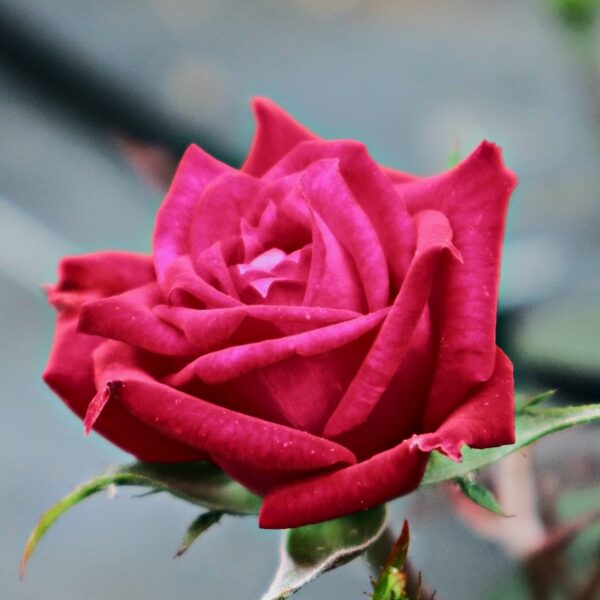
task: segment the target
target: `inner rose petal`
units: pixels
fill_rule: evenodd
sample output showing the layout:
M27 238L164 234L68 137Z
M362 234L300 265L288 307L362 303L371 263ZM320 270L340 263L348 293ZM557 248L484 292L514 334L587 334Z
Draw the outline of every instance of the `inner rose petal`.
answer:
M240 270L247 267L255 267L267 271L272 271L274 267L287 257L287 254L279 248L273 247L252 259L248 265L239 265Z
M255 257L247 264L238 264L230 269L230 273L236 284L239 296L245 303L258 303L297 304L301 302L305 289L312 251L310 245L306 247L288 254L279 248L272 248Z
M352 258L362 284L362 288L370 311L380 309L389 302L389 277L386 260L379 240L371 222L345 182L339 169L339 161L335 159L324 159L316 162L309 166L299 180L302 193L312 208L323 220L336 238Z

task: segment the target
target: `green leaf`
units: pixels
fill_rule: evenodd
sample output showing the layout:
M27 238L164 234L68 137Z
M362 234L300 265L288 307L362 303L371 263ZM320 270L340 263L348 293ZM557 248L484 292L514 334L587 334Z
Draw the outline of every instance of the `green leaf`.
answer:
M533 407L545 402L556 394L557 390L553 389L536 395L516 394L515 397L515 409L518 414L524 411L524 409Z
M184 554L200 535L212 526L218 523L222 517L226 513L223 511L216 510L218 511L208 511L199 515L191 524L187 530L175 555L176 558Z
M407 575L403 572L409 547L410 536L408 523L405 519L401 534L394 544L389 554L386 562L377 581L372 583L374 591L371 597L373 600L409 600L407 593Z
M107 488L112 485L149 487L151 492L166 491L176 496L214 511L239 515L248 514L257 514L261 503L261 499L227 476L223 471L206 462L193 462L174 464L161 464L137 462L97 477L78 487L43 514L27 541L20 565L21 576L23 576L28 561L39 541L51 526L68 510L90 496Z
M39 541L53 524L68 510L85 499L94 494L105 489L114 484L121 485L123 481L127 480L129 485L145 485L144 479L140 478L137 482L133 482L132 476L121 476L117 473L107 475L97 477L78 487L42 515L34 529L27 540L20 564L20 573L23 578L27 563Z
M506 456L527 446L541 438L557 431L577 425L600 421L600 403L582 406L553 408L542 408L534 406L528 406L517 413L516 424L516 440L514 444L481 450L476 450L465 446L462 451L463 460L458 464L438 452L432 452L421 486L429 485L466 476L468 473L486 466Z
M288 598L300 588L321 574L353 559L361 553L383 533L386 523L386 510L384 505L372 509L344 517L316 524L288 530L284 535L281 551L280 563L277 574L268 591L263 595L262 600L275 600Z
M468 476L463 476L455 478L455 481L466 496L480 506L500 516L507 516L500 506L493 493L486 487L478 483Z

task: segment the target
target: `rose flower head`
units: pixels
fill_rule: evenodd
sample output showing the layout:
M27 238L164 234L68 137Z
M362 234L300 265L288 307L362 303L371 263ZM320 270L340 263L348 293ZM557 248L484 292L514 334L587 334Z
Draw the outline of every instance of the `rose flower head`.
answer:
M110 251L64 258L59 265L59 283L49 288L49 301L59 311L55 339L44 379L86 425L144 462L212 461L244 486L264 497L259 525L272 528L293 527L337 517L374 506L413 490L421 479L430 452L435 449L458 461L462 444L481 449L514 441L512 364L494 342L501 246L508 200L517 179L504 167L498 147L485 141L461 163L446 173L423 179L377 165L363 144L350 140L323 141L267 99L252 102L258 127L247 159L238 171L191 145L185 153L156 219L152 255Z

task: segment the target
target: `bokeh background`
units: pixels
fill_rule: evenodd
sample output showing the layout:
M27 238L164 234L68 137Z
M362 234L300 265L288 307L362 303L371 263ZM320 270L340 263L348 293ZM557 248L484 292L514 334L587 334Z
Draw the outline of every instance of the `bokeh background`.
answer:
M219 598L254 600L265 590L277 563L278 534L257 529L252 520L225 519L179 560L170 560L196 509L165 495L133 500L128 490L111 500L101 494L78 507L44 538L24 583L18 581L17 566L23 544L38 515L80 481L129 458L97 436L83 437L81 425L39 381L52 337L54 316L38 284L54 281L56 261L64 254L112 248L148 251L154 215L177 157L193 141L232 164L241 163L254 129L247 102L255 94L270 96L324 138L351 137L366 142L377 161L424 175L445 169L454 148L465 156L484 137L503 145L506 162L521 180L511 205L501 289L500 341L516 364L521 389L559 388L558 402L583 402L600 398L600 136L596 2L592 0L111 0L0 0L0 588L0 597L12 600ZM444 490L430 490L393 503L391 519L396 530L407 516L413 527L412 559L440 600L533 599L519 548L479 535L456 515ZM597 429L587 427L554 436L523 458L534 463L538 531L600 508L600 442ZM308 599L359 598L369 589L367 566L359 560L320 579L296 597ZM591 569L600 545L598 527L588 527L556 559L576 588ZM556 587L546 598L577 598Z

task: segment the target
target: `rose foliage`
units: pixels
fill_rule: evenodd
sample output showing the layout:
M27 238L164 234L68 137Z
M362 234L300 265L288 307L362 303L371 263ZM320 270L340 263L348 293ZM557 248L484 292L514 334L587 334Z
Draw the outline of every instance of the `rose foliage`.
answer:
M459 460L462 444L481 449L514 442L513 378L511 361L495 345L495 321L501 248L506 210L516 177L503 166L499 148L485 141L459 165L442 175L420 178L379 166L358 141L326 141L311 133L270 101L259 98L252 103L258 126L248 157L239 171L192 146L187 150L157 216L151 255L109 251L62 259L57 285L49 287L49 301L58 311L57 330L44 380L86 424L141 461L169 463L209 460L263 499L259 525L270 528L294 527L338 517L375 506L417 487L432 449Z

